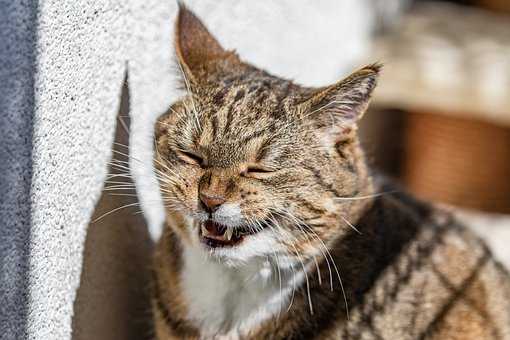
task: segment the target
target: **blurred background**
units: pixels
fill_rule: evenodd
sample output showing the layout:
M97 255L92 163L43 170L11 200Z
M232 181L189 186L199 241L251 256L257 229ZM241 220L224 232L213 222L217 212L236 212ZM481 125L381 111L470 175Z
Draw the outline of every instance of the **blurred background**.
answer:
M452 211L489 242L497 256L506 263L510 263L510 137L510 0L460 0L456 1L401 1L388 8L385 1L381 1L371 42L368 61L381 60L385 66L372 106L362 122L363 140L371 165L394 178L419 197L430 200Z

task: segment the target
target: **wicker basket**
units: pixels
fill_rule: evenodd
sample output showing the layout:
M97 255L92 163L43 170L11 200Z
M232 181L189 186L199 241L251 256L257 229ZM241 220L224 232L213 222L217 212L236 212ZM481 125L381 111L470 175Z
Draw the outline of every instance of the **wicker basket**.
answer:
M492 212L510 213L510 129L486 123L460 119L438 114L416 113L410 113L407 122L404 139L406 151L403 167L403 178L410 190L425 198L469 208Z

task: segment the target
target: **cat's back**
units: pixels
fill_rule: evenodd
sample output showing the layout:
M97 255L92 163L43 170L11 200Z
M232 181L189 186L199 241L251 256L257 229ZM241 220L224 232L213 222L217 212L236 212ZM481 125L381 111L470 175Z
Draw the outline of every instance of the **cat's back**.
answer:
M376 278L370 288L363 295L362 302L351 311L350 319L347 323L341 322L336 332L325 338L369 339L463 339L510 339L510 276L505 268L495 260L485 243L448 214L418 201L405 194L385 196L376 202L375 214L361 223L377 224L374 234L369 236L379 244L374 256L378 258L389 258L386 262L382 260L379 268L375 265Z

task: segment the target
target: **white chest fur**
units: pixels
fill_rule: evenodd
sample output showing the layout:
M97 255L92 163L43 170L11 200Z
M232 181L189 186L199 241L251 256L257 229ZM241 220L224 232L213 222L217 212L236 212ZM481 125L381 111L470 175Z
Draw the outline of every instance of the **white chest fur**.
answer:
M194 247L185 247L183 254L183 265L181 276L183 293L189 309L189 318L201 331L204 336L209 338L220 333L225 334L227 338L235 338L256 328L263 321L273 317L277 317L280 310L285 311L289 302L293 287L297 287L301 278L291 277L282 270L278 271L274 264L262 258L240 267L230 267L220 263L208 257L202 249ZM280 277L282 282L280 287Z

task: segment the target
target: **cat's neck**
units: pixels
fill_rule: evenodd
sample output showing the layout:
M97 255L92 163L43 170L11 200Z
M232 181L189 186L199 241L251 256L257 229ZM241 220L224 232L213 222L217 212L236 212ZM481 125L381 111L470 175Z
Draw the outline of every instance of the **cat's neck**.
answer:
M221 333L233 336L245 334L259 326L262 322L287 310L291 300L293 290L300 287L305 275L291 267L282 265L271 258L257 258L242 266L229 266L208 257L204 250L194 246L188 245L183 247L182 256L182 269L180 274L182 293L187 303L188 317L194 324L199 325L200 333L209 335Z

